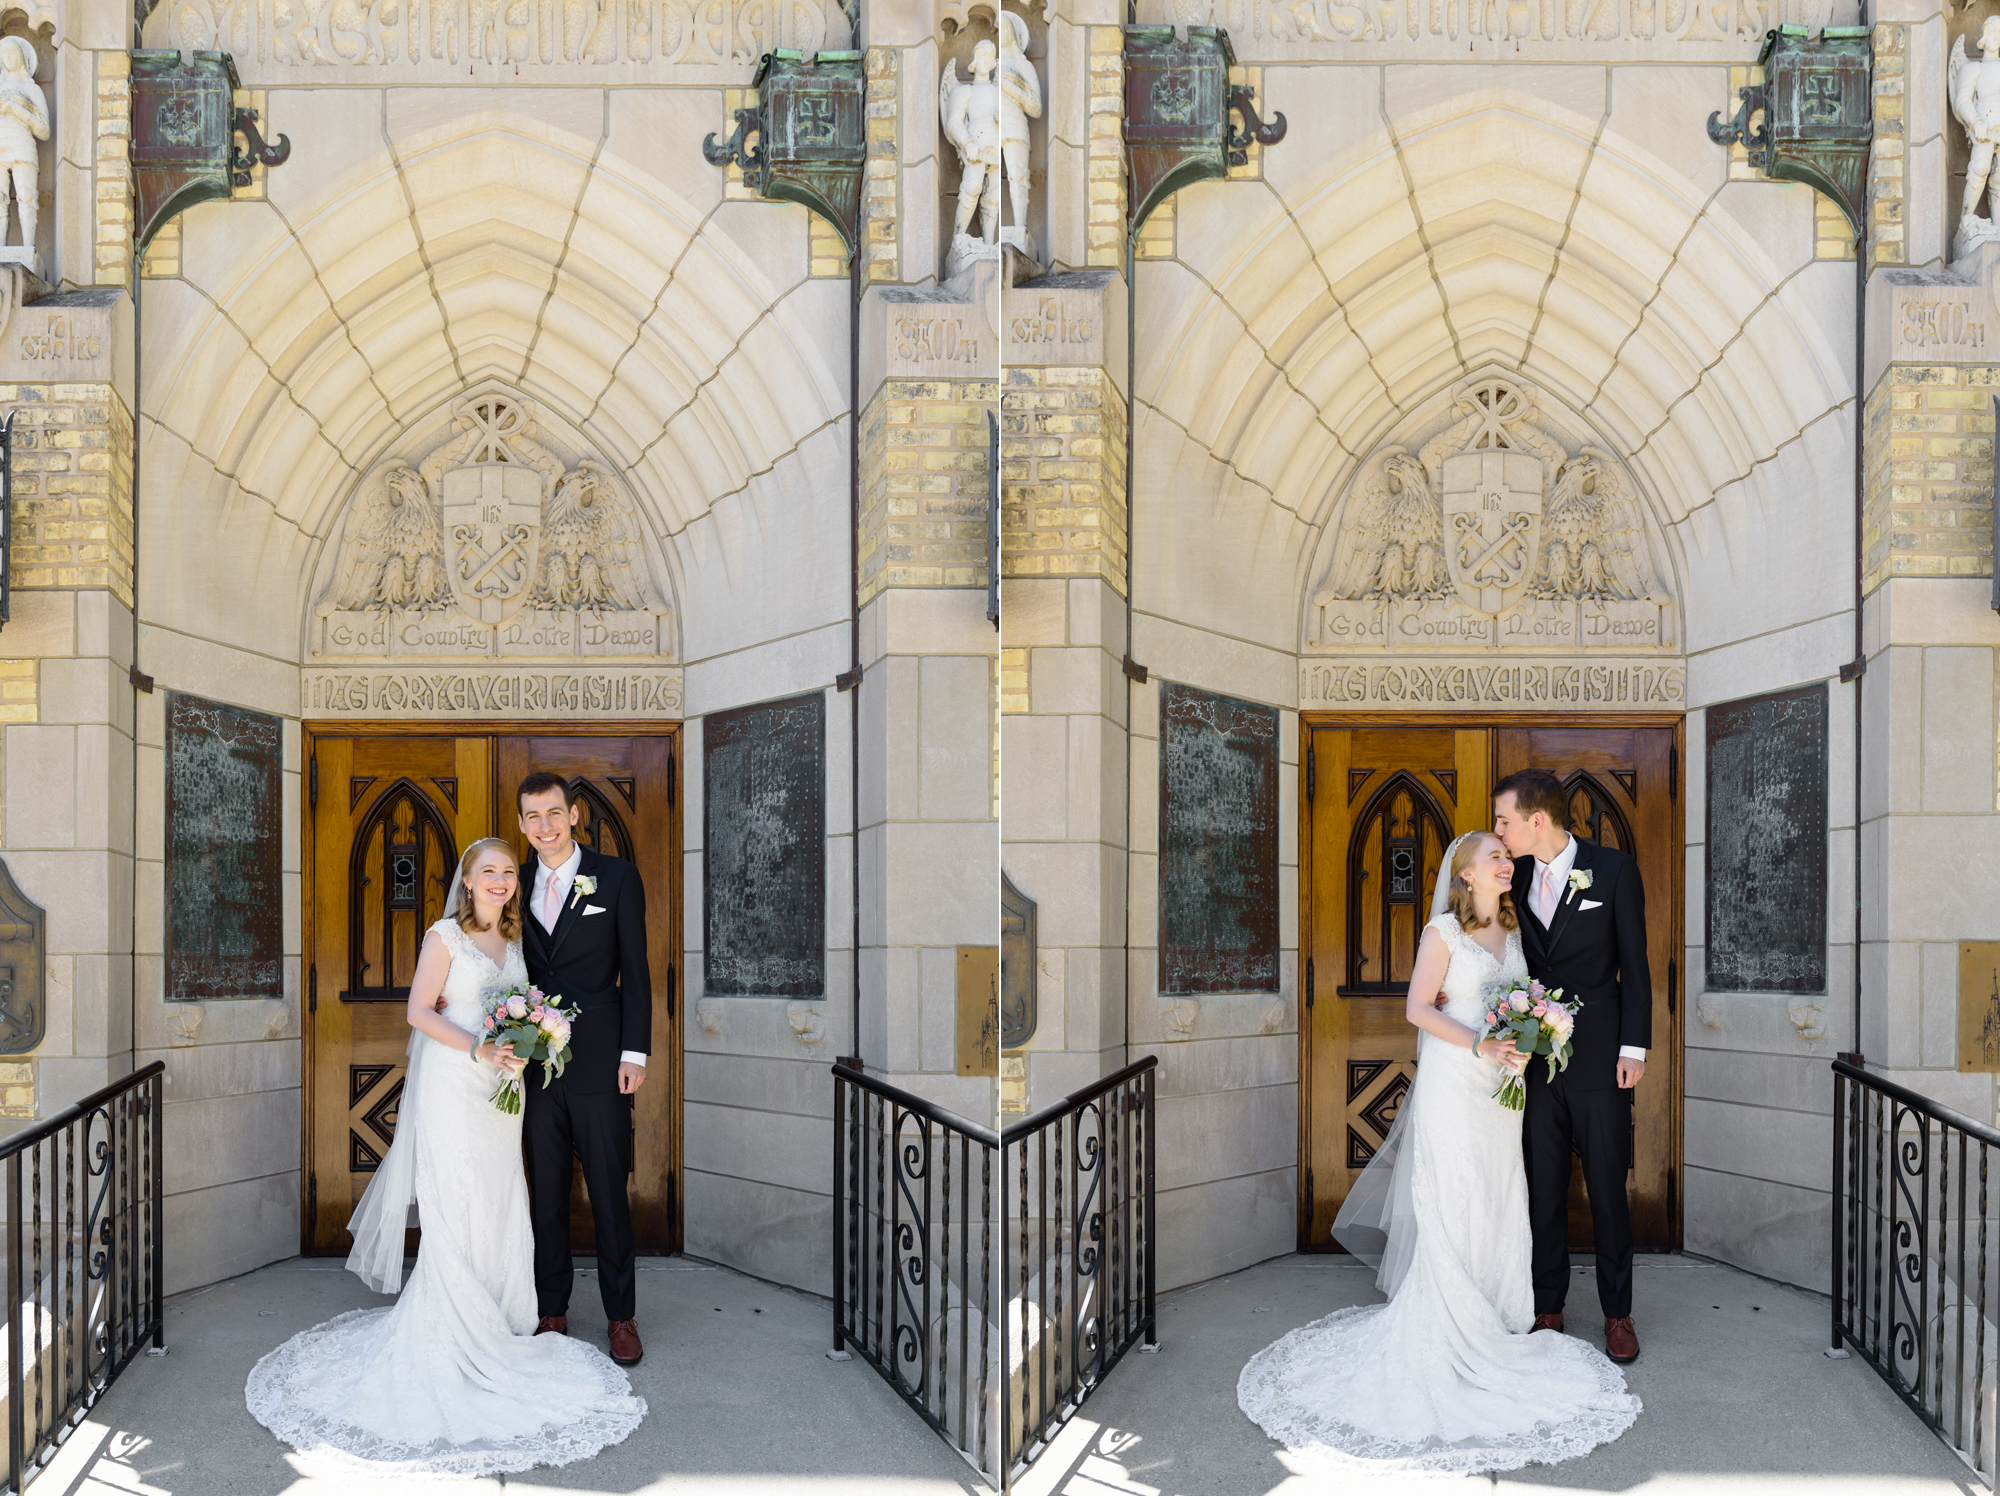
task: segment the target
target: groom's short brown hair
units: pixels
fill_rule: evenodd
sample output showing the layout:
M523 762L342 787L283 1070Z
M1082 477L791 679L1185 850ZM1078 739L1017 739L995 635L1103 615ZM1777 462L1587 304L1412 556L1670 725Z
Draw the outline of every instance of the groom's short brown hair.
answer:
M1508 774L1495 784L1493 793L1496 801L1503 794L1513 794L1518 814L1526 818L1538 812L1546 814L1553 826L1566 829L1568 813L1567 797L1555 775L1546 769L1528 768Z
M567 781L555 774L543 771L537 771L529 774L522 780L517 791L517 812L519 812L526 798L544 793L552 789L562 792L564 806L567 811L574 803Z

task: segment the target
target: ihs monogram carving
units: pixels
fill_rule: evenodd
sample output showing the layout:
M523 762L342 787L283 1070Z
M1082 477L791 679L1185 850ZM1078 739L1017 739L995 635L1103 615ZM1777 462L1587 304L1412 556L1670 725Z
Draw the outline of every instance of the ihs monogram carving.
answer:
M1307 648L1401 647L1660 648L1672 645L1672 597L1662 583L1642 499L1624 466L1607 451L1557 435L1568 423L1543 414L1534 391L1516 380L1484 375L1456 389L1444 409L1419 422L1415 445L1388 445L1363 466L1340 513L1333 560L1310 602Z
M464 400L452 411L451 432L416 462L392 458L365 479L346 519L331 576L315 615L311 651L316 657L541 658L585 655L659 658L671 655L671 609L664 604L633 500L613 470L591 457L570 462L539 439L532 406L510 394L489 391Z

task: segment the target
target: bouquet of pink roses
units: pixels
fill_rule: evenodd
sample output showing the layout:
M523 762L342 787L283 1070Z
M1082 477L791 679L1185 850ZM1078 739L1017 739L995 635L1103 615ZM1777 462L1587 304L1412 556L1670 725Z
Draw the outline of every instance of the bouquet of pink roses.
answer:
M1488 998L1483 1037L1512 1038L1517 1050L1530 1061L1537 1055L1546 1057L1550 1080L1568 1065L1571 1055L1576 1005L1564 1002L1562 989L1549 990L1537 981L1509 982L1496 987ZM1523 1072L1509 1072L1492 1095L1505 1108L1521 1111L1526 1103Z
M483 1041L511 1045L513 1056L531 1062L542 1061L544 1088L555 1075L561 1074L570 1056L569 1041L576 1009L563 1007L560 997L546 995L533 986L517 986L494 992L484 999ZM518 1115L523 1108L523 1074L504 1076L489 1099L504 1114Z

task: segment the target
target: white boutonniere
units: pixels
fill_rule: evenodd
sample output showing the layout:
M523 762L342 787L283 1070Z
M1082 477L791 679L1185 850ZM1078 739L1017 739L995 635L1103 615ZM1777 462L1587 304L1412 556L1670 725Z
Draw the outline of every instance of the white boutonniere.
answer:
M1569 891L1565 899L1565 903L1574 898L1580 891L1593 887L1594 879L1593 871L1586 869L1574 869L1568 875L1567 882Z
M574 908L583 897L594 895L598 889L596 879L587 875L578 875L573 881L573 889L570 907Z

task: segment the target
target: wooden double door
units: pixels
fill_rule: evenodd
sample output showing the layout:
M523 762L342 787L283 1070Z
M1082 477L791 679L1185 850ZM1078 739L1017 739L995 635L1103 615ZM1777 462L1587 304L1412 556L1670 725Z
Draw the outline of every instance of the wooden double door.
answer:
M1628 852L1638 860L1645 892L1649 962L1654 984L1651 1045L1634 1104L1633 1168L1627 1178L1636 1247L1667 1250L1680 1244L1681 1049L1677 1016L1681 943L1682 820L1679 719L1646 718L1482 723L1383 718L1381 725L1308 718L1302 722L1302 947L1300 1249L1332 1251L1331 1224L1354 1179L1385 1138L1414 1075L1417 1033L1404 1016L1406 991L1442 855L1456 834L1492 825L1492 784L1507 773L1533 765L1553 771L1567 792L1571 833ZM1572 1249L1589 1251L1593 1228L1579 1173L1573 1174L1569 1218Z
M670 1252L680 1248L681 1054L677 969L681 945L679 728L528 727L467 733L462 726L385 725L369 729L307 725L303 901L306 975L303 1248L307 1254L348 1251L347 1221L394 1136L410 1033L404 1010L423 934L442 915L459 854L474 839L495 835L511 841L526 870L532 854L518 828L515 788L530 771L559 773L582 804L578 840L637 865L646 890L653 1021L647 1079L635 1098L631 1207L640 1252ZM594 1229L579 1173L572 1193L572 1246L581 1253L593 1251Z

